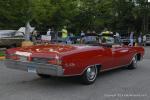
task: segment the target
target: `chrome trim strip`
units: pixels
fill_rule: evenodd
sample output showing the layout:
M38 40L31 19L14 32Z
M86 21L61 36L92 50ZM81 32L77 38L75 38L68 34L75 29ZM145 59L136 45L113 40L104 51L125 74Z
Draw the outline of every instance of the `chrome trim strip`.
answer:
M56 71L59 73L54 75L54 76L60 76L61 77L79 76L80 75L82 75L88 67L89 68L90 66L100 65L100 66L103 66L101 64L94 64L94 65L90 65L85 68L80 74L64 75L64 69L63 70L61 66L58 66L58 65L51 65L51 64L34 63L33 61L32 63L37 64L37 65L50 66L48 68L50 68L51 66L54 66L59 68L60 67L60 69ZM105 69L104 70L100 70L100 72L109 71L109 70L117 69L118 68L124 67L130 65L132 62L133 57L138 54L134 54L134 56L132 57L131 61L130 62L129 64L126 65L117 66L113 68ZM22 62L22 63L29 63L29 62ZM46 74L42 71L42 73L41 74ZM46 71L49 70L46 68ZM16 62L19 62L19 61L16 61ZM7 64L5 64L7 66ZM42 67L39 67L42 68ZM50 73L48 74L49 75ZM7 61L7 60L6 60ZM46 73L47 74L47 73Z
M86 70L87 69L92 66L102 65L100 64L95 64L87 66L80 74L67 75L64 75L64 77L68 77L75 76L79 76L83 74Z
M64 74L64 68L63 70L62 66L49 64L43 64L31 62L25 62L10 60L6 59L5 62L6 67L8 68L20 70L24 71L28 71L28 66L34 66L38 74L43 74L55 76L63 76Z
M124 65L115 67L102 70L99 72L103 72L116 69L121 68L129 65L127 64L128 65Z
M121 68L127 66L129 66L132 62L133 57L138 54L134 54L134 55L129 63L129 64L118 66L112 68L106 69L105 69L99 72L103 72L116 69Z

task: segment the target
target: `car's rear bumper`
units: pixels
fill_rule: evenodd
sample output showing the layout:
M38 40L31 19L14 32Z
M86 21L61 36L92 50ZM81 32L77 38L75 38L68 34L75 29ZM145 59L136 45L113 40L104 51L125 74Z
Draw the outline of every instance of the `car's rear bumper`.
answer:
M24 71L36 73L41 74L43 74L55 76L64 76L64 71L62 67L57 65L46 64L42 64L31 62L25 62L10 60L5 60L5 64L7 68L15 69Z

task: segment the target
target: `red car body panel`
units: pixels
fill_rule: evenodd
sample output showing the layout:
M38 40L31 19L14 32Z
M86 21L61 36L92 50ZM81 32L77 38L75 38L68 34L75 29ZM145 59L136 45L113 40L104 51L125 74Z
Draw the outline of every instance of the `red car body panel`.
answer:
M100 70L103 71L120 67L125 65L129 65L131 63L132 57L136 54L140 54L141 57L143 57L144 53L144 48L142 47L136 47L122 46L114 47L110 48L101 46L96 46L78 45L69 45L55 44L52 44L48 45L40 45L28 47L18 48L9 49L5 52L8 54L13 54L17 51L28 52L32 53L31 58L34 57L47 58L51 57L53 58L57 56L61 59L62 62L61 65L63 67L64 71L64 76L69 76L82 75L85 70L91 65L99 65L101 66Z

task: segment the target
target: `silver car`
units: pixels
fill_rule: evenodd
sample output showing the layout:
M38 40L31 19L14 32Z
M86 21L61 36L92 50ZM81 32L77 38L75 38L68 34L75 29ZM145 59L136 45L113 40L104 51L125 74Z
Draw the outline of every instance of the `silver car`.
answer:
M143 36L143 41L144 45L150 45L150 34L147 34Z
M23 32L22 35L16 35L19 33L15 30L0 30L0 47L12 47L21 46L22 41L24 41L25 40Z

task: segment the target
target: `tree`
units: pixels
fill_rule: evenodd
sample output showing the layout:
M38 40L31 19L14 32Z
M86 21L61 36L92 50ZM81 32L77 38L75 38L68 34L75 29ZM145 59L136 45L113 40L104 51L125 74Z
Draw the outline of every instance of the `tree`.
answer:
M57 30L60 30L63 26L67 26L67 27L69 31L78 32L81 30L89 30L87 29L93 30L102 31L104 27L106 27L113 31L118 31L122 30L129 31L133 30L138 31L145 30L145 26L148 20L150 13L149 9L147 5L145 7L145 3L144 0L134 0L137 2L133 2L133 0L24 0L1 0L0 3L0 29L6 29L15 28L15 29L25 25L27 22L31 22L31 25L35 27L40 30L46 30L51 27L52 27Z
M24 26L28 19L29 20L31 18L31 14L29 8L30 10L30 0L22 0L24 1L20 0L3 0L1 1L0 2L1 6L0 7L0 28L3 29L17 28L21 26Z

